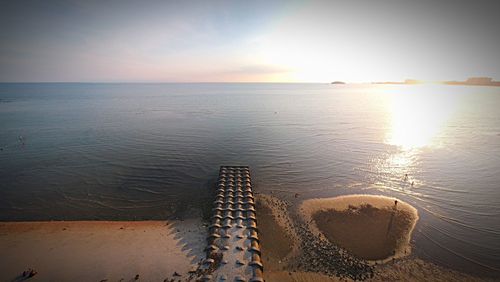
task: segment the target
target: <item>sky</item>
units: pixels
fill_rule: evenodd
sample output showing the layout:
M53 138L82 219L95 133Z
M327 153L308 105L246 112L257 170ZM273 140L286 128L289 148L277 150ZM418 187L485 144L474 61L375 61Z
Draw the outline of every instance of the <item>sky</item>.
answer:
M410 78L426 80L462 80L472 76L487 76L500 80L500 21L498 1L403 0L299 1L98 1L27 1L0 1L0 82L328 82L338 80L350 82L398 81Z

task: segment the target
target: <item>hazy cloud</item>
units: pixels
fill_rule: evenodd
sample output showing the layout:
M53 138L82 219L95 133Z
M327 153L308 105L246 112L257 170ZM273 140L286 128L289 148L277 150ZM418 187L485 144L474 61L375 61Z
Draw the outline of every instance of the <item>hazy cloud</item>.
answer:
M500 78L500 38L496 35L500 20L497 1L431 1L427 0L411 1L380 0L376 1L150 1L49 1L5 1L0 4L0 81L201 81L227 79L260 80L264 81L395 80L407 78L463 79L468 76L483 75Z

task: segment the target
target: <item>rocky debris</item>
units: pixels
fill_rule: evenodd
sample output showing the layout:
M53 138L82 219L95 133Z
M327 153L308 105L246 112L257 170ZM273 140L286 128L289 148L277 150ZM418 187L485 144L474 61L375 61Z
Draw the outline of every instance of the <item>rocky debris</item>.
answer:
M301 216L292 211L292 204L274 197L266 197L267 204L272 206L277 213L277 220L283 220L286 225L285 231L290 234L297 237L298 249L297 255L291 259L288 266L289 270L298 270L306 272L312 272L321 273L332 277L347 278L355 280L364 280L373 277L374 273L373 266L369 265L366 261L356 258L343 249L337 246L323 237L315 235L308 227L308 224L302 220Z
M236 264L239 265L244 265L245 263L239 260L236 260Z
M235 278L235 281L238 282L245 282L246 280L241 276L237 275Z
M30 268L28 270L24 271L23 270L22 277L27 279L30 278L31 278L38 274L39 273L35 270Z
M349 254L344 250L338 247L330 242L315 235L303 224L297 224L293 227L298 231L299 236L303 238L307 238L307 240L301 240L301 255L298 259L298 268L305 271L311 271L325 274L331 276L335 276L343 278L350 278L354 280L362 280L373 277L373 267L371 266L365 261L356 258Z

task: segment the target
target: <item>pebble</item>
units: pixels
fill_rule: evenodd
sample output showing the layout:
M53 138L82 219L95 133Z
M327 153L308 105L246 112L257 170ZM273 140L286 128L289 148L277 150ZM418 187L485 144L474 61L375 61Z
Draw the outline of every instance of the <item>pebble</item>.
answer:
M290 218L283 216L279 216L279 218L285 219L290 227L290 230L294 230L298 237L302 253L301 257L297 259L296 265L297 269L308 272L315 272L322 273L329 276L335 276L341 278L349 278L355 280L362 280L373 277L373 268L365 261L356 258L350 255L342 249L319 236L314 235L300 217L290 213ZM282 215L288 214L287 207L291 205L279 200L270 200Z
M239 260L236 260L236 264L240 265L244 265L245 263Z

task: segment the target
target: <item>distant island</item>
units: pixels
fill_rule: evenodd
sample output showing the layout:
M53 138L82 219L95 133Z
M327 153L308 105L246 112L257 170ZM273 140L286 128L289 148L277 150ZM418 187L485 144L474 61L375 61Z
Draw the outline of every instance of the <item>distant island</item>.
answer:
M335 81L331 82L331 84L347 84L345 82L339 81Z
M443 83L450 85L470 85L489 86L500 86L500 81L493 81L493 79L488 77L470 77L472 78L469 78L465 81L446 81Z
M489 77L471 77L464 81L424 81L412 79L408 79L402 82L393 82L389 81L385 82L372 82L372 84L402 84L406 85L423 84L431 83L451 85L459 85L482 86L500 86L500 81L495 81Z

